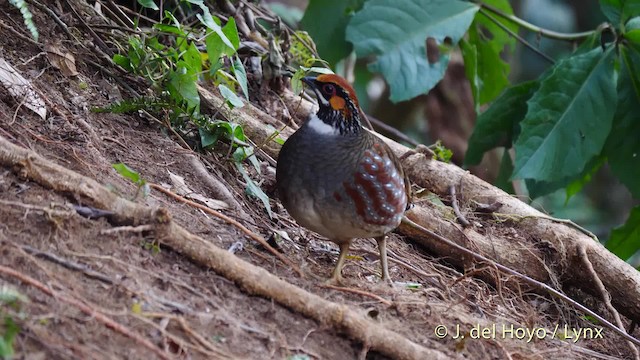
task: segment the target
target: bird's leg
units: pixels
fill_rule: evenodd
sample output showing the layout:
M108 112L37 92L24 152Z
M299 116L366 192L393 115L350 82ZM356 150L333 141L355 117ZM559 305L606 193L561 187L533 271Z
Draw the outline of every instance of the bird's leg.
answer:
M350 240L343 242L339 243L340 251L338 261L334 270L331 278L326 282L333 284L342 284L342 276L341 274L345 259L347 257L350 245Z
M386 247L386 234L375 238L377 242L379 250L382 274L382 280L389 283L391 282L390 276L389 276L387 256Z

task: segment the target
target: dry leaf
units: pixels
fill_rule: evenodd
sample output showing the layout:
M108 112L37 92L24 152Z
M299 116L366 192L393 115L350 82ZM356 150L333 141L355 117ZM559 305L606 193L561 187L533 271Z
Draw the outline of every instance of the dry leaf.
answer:
M35 90L30 82L17 72L18 71L9 64L2 58L0 58L0 82L16 100L19 103L23 103L28 108L37 114L43 119L46 119L47 110L44 101Z
M73 55L68 52L64 52L57 47L52 45L47 45L45 48L49 60L53 66L61 71L65 76L70 77L77 76L78 74L75 63L75 59Z

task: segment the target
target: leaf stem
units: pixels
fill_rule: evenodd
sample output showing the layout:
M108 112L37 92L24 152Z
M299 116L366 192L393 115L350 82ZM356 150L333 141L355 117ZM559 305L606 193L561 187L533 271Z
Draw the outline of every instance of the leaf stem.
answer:
M503 30L515 38L532 51L539 55L552 64L556 61L548 55L544 53L534 46L532 44L516 33L514 32L489 13L486 9L481 8L480 11L485 16Z
M522 27L532 32L538 33L540 35L552 39L566 41L573 41L588 37L595 33L596 30L574 33L562 33L546 29L539 27L510 14L508 14L492 6L479 1L471 0L480 6L480 7L489 11Z

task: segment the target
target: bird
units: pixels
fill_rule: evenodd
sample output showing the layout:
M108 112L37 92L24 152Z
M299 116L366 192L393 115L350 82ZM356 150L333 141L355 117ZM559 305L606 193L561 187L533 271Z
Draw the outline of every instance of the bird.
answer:
M382 279L390 284L386 247L386 235L399 225L410 202L410 185L399 160L384 141L362 125L364 114L360 108L354 89L345 79L335 74L321 74L316 77L308 76L301 79L315 93L319 108L317 112L311 114L283 145L278 157L276 169L276 187L283 206L297 223L337 244L340 250L339 258L328 283L343 284L342 269L352 240L356 238L375 238L379 249Z

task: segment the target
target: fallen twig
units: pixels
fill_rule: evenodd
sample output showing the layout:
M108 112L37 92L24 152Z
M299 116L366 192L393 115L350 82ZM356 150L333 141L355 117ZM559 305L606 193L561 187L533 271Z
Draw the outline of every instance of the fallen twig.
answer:
M238 228L249 237L261 245L284 263L291 267L295 271L299 274L300 277L304 278L304 275L297 265L294 264L282 254L269 245L263 237L253 232L237 221L219 212L213 210L207 207L184 198L170 191L165 189L161 186L156 184L149 184L150 187L163 193L177 200L199 209L224 221Z
M97 311L92 307L76 299L60 294L54 292L44 284L29 276L7 267L0 265L0 273L10 276L24 283L34 287L44 293L54 298L70 305L78 309L106 326L123 335L133 340L146 348L155 354L160 358L166 360L172 359L171 355L163 351L146 339L103 314Z

